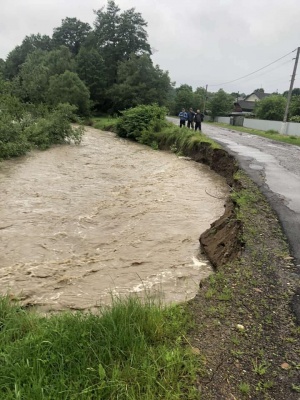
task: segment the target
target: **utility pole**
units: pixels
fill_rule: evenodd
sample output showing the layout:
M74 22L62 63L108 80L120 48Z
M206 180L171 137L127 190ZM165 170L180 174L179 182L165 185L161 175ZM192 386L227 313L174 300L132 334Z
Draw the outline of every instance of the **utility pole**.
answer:
M299 57L300 49L300 47L298 47L297 50L293 72L290 84L290 86L287 99L287 103L283 120L282 133L285 134L286 132L286 126L289 108L291 99L294 82L296 74Z

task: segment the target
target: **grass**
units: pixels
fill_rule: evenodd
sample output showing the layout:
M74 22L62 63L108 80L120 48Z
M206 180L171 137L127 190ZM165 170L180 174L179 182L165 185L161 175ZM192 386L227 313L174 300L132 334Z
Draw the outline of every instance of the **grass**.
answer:
M166 146L173 151L176 150L175 152L181 152L183 155L187 151L197 147L200 143L204 143L208 144L213 148L221 148L218 144L211 139L204 135L200 132L196 132L190 129L184 127L180 128L172 123L167 122L164 129L160 132L157 133L157 141L159 146Z
M207 361L206 370L210 384L203 388L203 398L213 399L222 398L223 393L232 394L232 398L281 399L296 399L299 382L299 353L297 349L300 331L292 317L289 306L291 290L281 282L280 276L288 276L285 269L288 246L281 231L279 231L277 218L255 184L242 172L238 171L233 178L240 183L232 191L231 196L236 206L237 215L243 226L242 237L244 245L243 253L239 259L218 268L216 272L203 282L196 299L190 302L196 325L202 327L200 335L196 330L188 337L192 344L200 340L204 357ZM290 365L290 370L284 371L281 366L284 361Z
M266 131L257 130L243 127L229 125L224 123L209 123L220 127L221 127L236 131L248 133L255 135L256 135L277 141L295 145L300 147L300 136L284 135L281 134L276 131L272 130Z
M100 130L109 131L114 131L115 127L116 123L117 125L118 118L112 117L92 117L89 121L89 125L91 125L95 128Z
M244 382L240 383L238 387L240 391L242 394L243 395L248 395L250 392L250 385L247 383Z
M264 360L260 362L259 362L257 358L252 361L253 367L253 372L254 372L260 376L265 375L268 367L268 362L267 364Z
M24 310L19 305L11 304L8 298L0 298L0 399L25 399L35 400L50 399L57 400L78 399L139 399L151 400L164 399L198 399L194 384L196 375L202 367L200 356L193 354L192 349L184 339L186 330L190 324L188 315L184 307L178 306L164 308L150 302L143 303L136 297L130 297L124 300L115 299L111 308L103 309L100 315L78 313L76 314L66 313L45 317Z
M170 150L179 155L184 155L188 150L197 149L198 144L205 143L214 148L221 148L218 144L200 132L196 132L185 127L180 128L172 123L166 121L161 131L151 133L154 137L155 147L153 144L153 137L149 143L145 140L142 144L149 144L152 148L157 149L162 148ZM97 117L92 117L90 125L97 129L111 131L116 131L116 125L119 118Z

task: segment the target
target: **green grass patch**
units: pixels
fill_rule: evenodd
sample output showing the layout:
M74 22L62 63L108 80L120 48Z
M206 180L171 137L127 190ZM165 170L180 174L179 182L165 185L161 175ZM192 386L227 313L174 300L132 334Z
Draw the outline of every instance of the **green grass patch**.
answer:
M211 124L222 127L232 130L242 132L248 133L281 142L295 145L300 146L300 136L287 135L283 135L274 130L264 131L258 130L242 127L229 125L224 123L211 123Z
M32 400L51 399L55 400L80 399L143 399L147 400L168 399L196 399L200 397L195 387L196 374L202 367L201 358L194 354L184 338L190 322L186 309L182 306L164 308L149 301L144 302L136 297L130 297L124 300L114 299L112 307L101 309L101 314L67 313L45 317L24 310L19 305L11 304L8 298L0 298L0 398L8 400L13 399L28 399Z
M91 125L96 129L112 131L116 132L119 136L127 138L149 146L156 150L162 148L173 152L179 155L185 155L192 150L198 151L200 145L204 143L208 145L212 148L220 148L220 146L211 139L204 135L200 132L196 132L185 127L180 128L172 123L165 120L164 110L156 106L140 106L124 112L124 116L118 118L100 117L93 118L86 124Z
M179 127L170 122L166 122L165 125L161 131L157 133L157 141L160 146L168 147L172 150L184 154L188 151L198 148L196 147L203 143L209 144L213 148L221 148L218 144L211 139L204 135L200 132L196 132L190 129L184 127L182 128Z
M92 117L88 122L88 124L86 120L85 123L88 125L90 125L97 129L105 131L111 131L116 132L116 126L118 122L118 118L114 117Z

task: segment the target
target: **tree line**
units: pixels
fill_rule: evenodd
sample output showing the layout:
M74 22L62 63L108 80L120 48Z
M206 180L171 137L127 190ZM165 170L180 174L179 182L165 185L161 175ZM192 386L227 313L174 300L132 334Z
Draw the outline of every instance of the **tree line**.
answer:
M222 89L215 93L206 91L204 87L193 88L185 83L176 89L175 82L171 81L168 71L164 71L152 62L152 50L148 41L147 24L140 13L133 8L122 11L113 0L109 0L106 6L96 11L93 26L74 18L66 18L62 20L61 26L54 28L52 36L33 34L25 37L23 41L10 52L5 60L0 59L0 84L1 94L6 93L24 103L39 106L57 107L61 103L68 103L75 106L80 115L87 116L93 113L106 113L113 114L132 107L156 103L160 106L165 106L170 114L175 115L184 107L205 110L213 117L220 115L227 115L232 112L237 93L228 94ZM286 102L286 92L281 95L275 94L257 103L255 114L258 118L282 120ZM295 92L292 98L289 118L296 120L300 117L300 94Z
M108 1L107 6L95 11L95 19L93 29L88 23L82 22L76 18L64 18L60 27L54 28L52 38L46 35L34 34L25 37L22 43L14 48L8 55L7 60L0 60L0 68L2 79L9 83L10 93L25 102L35 104L47 104L54 106L61 102L67 102L76 106L80 115L88 115L91 109L95 112L111 113L141 104L150 104L155 102L162 106L168 104L172 84L167 71L163 71L157 66L153 65L151 58L151 50L146 29L147 24L139 13L133 8L122 12L114 1Z

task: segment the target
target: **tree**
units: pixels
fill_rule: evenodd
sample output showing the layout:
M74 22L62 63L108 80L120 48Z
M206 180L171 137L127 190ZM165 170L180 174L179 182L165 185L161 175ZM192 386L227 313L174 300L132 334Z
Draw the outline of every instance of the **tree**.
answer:
M95 12L96 18L94 25L98 48L103 56L108 75L107 82L109 86L116 83L118 63L128 60L131 54L141 55L145 53L151 55L151 48L147 41L147 33L145 29L147 25L140 13L135 12L134 8L126 11L120 14L120 9L113 0L108 1L106 12L103 8Z
M264 93L265 92L263 88L257 88L259 89L255 89L254 92L254 93L259 92L260 93Z
M192 87L186 84L182 84L179 88L174 89L176 90L175 107L175 114L179 113L183 107L187 109L193 106L194 98L193 91Z
M54 75L59 75L63 73L67 70L74 70L75 68L74 60L72 59L72 55L67 47L61 46L60 48L47 52L49 51L36 50L28 55L25 61L21 66L19 74L13 79L13 93L25 101L29 101L36 104L36 103L46 102L46 94L48 90L50 77Z
M49 75L49 70L45 63L46 52L41 50L37 50L32 53L29 53L27 57L25 62L22 64L19 75L14 79L13 83L14 89L14 93L25 101L29 101L33 103L45 102L45 96L48 89Z
M60 27L54 29L52 38L54 45L59 46L63 45L69 48L72 54L77 55L82 45L87 38L91 30L91 26L87 23L82 22L76 18L64 18Z
M6 78L11 79L15 77L19 73L21 66L25 61L28 55L29 54L37 50L49 51L52 47L51 39L50 36L37 34L38 35L34 35L26 36L25 38L20 46L16 46L9 54L6 60L4 74Z
M0 60L0 76L1 78L4 74L5 68L5 62L1 57Z
M262 119L269 120L282 121L283 119L287 101L285 97L281 95L272 95L267 97L266 97L260 101L256 102L254 112L257 118Z
M289 110L289 116L291 117L300 116L300 95L296 95L292 96L290 105Z
M239 100L237 99L244 99L246 96L246 94L242 92L243 93L237 92L233 92L229 94L237 101Z
M214 118L218 116L226 116L231 112L233 108L234 98L230 95L226 93L223 89L221 89L216 93L214 94L212 98L209 102L208 107L209 108L211 112L211 116Z
M206 102L210 95L211 94L207 93L206 89L202 87L198 87L195 91L194 94L193 107L195 110L198 109L205 111L204 108L204 104L206 109Z
M52 43L52 39L47 35L42 35L38 33L39 34L33 34L29 36L26 36L22 43L23 46L28 46L28 50L29 48L31 53L32 52L38 49L40 50L47 51L51 51L53 47Z
M47 99L48 103L55 106L61 103L68 103L77 106L78 112L82 115L87 115L89 112L89 92L87 88L76 73L68 71L66 71L60 75L51 76L50 81L49 88L47 94Z
M76 64L72 54L69 49L65 46L60 46L60 47L49 52L45 54L44 64L49 70L49 74L50 76L58 74L62 74L68 70L74 72L76 68Z
M300 95L300 88L294 88L292 91L292 96L296 95ZM288 92L290 91L285 91L283 94L283 96L288 97Z
M85 83L88 88L90 92L91 100L95 101L96 107L103 104L104 96L104 90L106 86L106 71L103 58L100 54L98 50L94 49L88 49L83 46L80 50L76 59L76 63L77 65L76 70L81 80Z
M119 64L118 70L117 81L108 92L108 96L110 97L113 107L112 111L121 110L143 104L149 104L156 103L160 106L166 105L168 101L168 94L171 88L170 79L168 73L160 70L158 66L154 67L150 56L146 54L139 56L133 54L129 60Z

